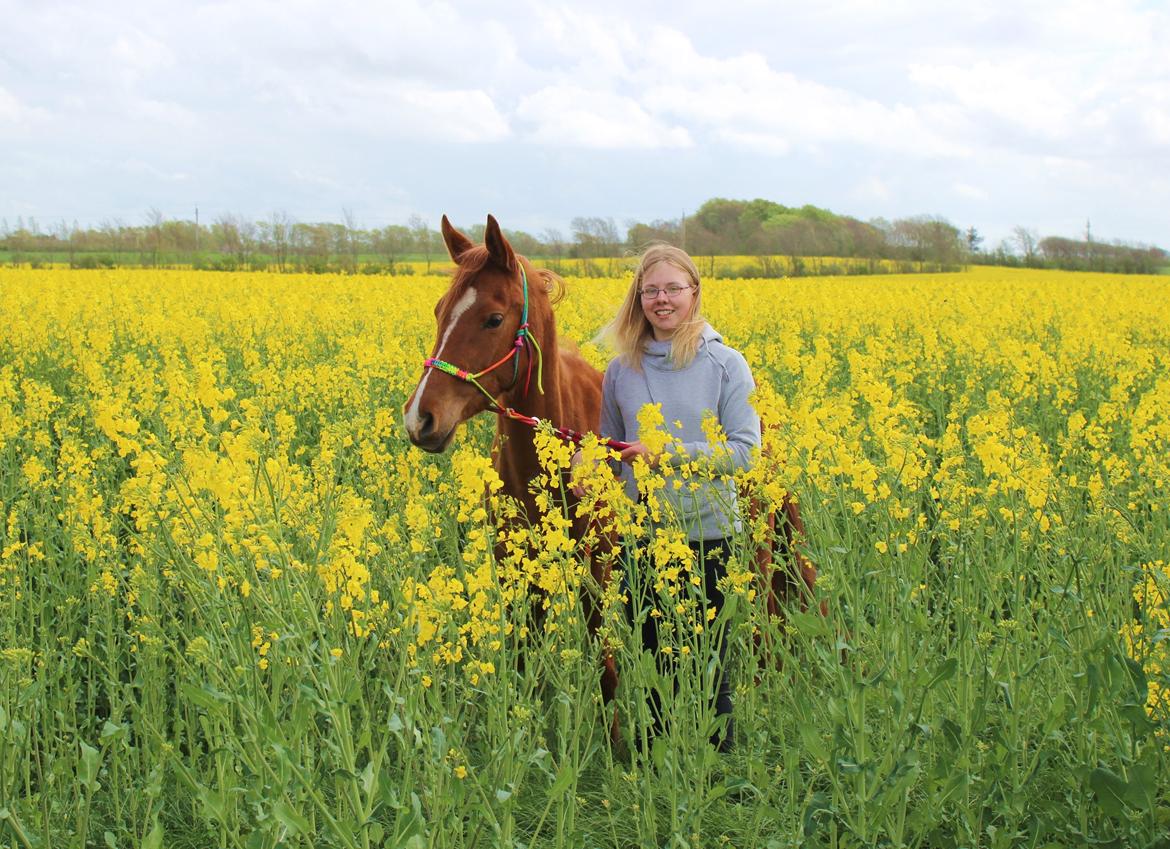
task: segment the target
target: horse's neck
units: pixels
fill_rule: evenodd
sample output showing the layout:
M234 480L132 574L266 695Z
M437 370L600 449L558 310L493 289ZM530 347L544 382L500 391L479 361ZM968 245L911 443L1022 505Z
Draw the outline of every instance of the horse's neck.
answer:
M528 362L521 361L517 383L502 399L505 405L526 416L538 418L559 427L562 423L561 375L555 323L550 310L548 321L531 331L542 351L540 358L532 363L531 381L527 381ZM497 428L497 464L507 493L526 501L528 484L540 471L535 449L533 427L517 420L500 415ZM526 357L537 357L535 346L529 345Z

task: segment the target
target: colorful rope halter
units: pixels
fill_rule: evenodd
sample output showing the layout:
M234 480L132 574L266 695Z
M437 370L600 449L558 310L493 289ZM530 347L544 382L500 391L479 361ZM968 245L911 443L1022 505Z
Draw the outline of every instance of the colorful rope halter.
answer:
M522 349L527 349L529 354L527 371L524 388L524 398L530 391L533 364L535 360L537 373L537 388L540 393L544 393L542 382L543 355L539 344L530 331L528 282L524 266L519 264L523 295L523 306L521 320L512 348L505 356L481 371L473 373L434 357L427 358L424 362L424 367L438 370L474 386L488 398L490 411L533 427L541 424L541 419L520 413L509 407L500 407L495 398L478 382L480 378L506 363L509 359L513 359L513 378L504 391L509 391L516 385L519 375L519 354ZM585 435L567 428L553 426L553 432L562 439L578 444ZM629 447L629 443L606 439L604 444L619 451Z
M503 412L496 402L494 397L478 382L480 378L503 365L509 360L513 360L513 375L510 384L503 389L507 391L515 386L519 376L520 350L527 349L529 354L528 365L524 388L524 396L527 397L531 384L532 371L534 362L537 366L537 389L543 395L542 376L543 356L538 342L530 332L528 282L524 267L520 264L520 271L523 295L523 306L520 326L517 331L513 345L505 356L481 371L473 373L433 357L427 358L423 367L436 369L473 385L488 398L490 407L494 412Z

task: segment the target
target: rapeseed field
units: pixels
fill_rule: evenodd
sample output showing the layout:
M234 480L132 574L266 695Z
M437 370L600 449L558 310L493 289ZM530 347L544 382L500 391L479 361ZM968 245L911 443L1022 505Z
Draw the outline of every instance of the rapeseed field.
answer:
M731 572L723 615L701 612L681 529L666 528L638 549L660 490L715 471L685 467L672 477L643 474L644 505L604 498L590 509L628 545L624 579L593 587L562 501L569 449L541 433L541 517L517 522L489 462L493 416L471 420L448 455L430 456L409 446L400 419L435 337L433 306L448 284L445 276L352 277L150 271L0 269L0 844L29 847L879 846L1156 845L1170 830L1170 280L1163 278L979 268L955 274L705 282L707 317L753 367L766 451L739 485L765 504L795 495L807 526L802 550L820 569L816 605L771 620L745 554ZM610 356L595 337L622 297L627 279L568 279L558 327L600 369ZM735 645L736 750L723 756L710 747L709 662L722 634ZM674 675L640 651L622 601L632 582L650 581ZM614 706L603 706L597 679L603 652L614 652L622 682ZM646 735L648 694L657 692L672 720L653 740ZM581 612L586 593L603 605L600 637L588 636ZM742 553L761 541L765 529L754 521L735 544ZM647 439L664 424L646 409ZM622 740L608 737L615 706Z

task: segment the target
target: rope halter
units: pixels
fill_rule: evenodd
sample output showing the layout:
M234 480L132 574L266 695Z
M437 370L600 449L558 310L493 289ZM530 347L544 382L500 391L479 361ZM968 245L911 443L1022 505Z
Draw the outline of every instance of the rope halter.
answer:
M495 398L480 384L478 379L506 363L509 359L513 360L513 374L511 382L503 391L511 390L516 384L519 374L519 352L523 349L528 349L529 357L523 397L527 397L530 388L533 362L537 362L537 389L543 395L542 377L543 357L538 341L531 333L528 320L529 305L527 273L521 263L520 268L523 296L522 320L511 349L505 356L481 371L474 373L433 357L424 360L424 367L438 370L458 379L473 385L488 398L490 410L509 419L515 420L534 428L542 423L541 419L520 413L509 407L500 407ZM580 443L585 434L563 427L558 427L548 422L554 434L567 442ZM619 451L629 447L630 443L603 438L604 445Z
M523 305L521 321L511 348L505 356L481 371L473 373L434 357L427 358L424 362L424 367L438 370L474 386L489 399L489 408L498 413L507 412L500 408L495 399L479 382L480 378L508 362L513 360L513 374L511 382L502 391L508 391L516 385L519 375L520 350L527 349L529 356L523 396L527 397L531 383L533 363L537 362L537 389L543 395L542 377L543 357L539 344L530 331L529 320L529 302L527 277L523 265L519 264L523 295Z

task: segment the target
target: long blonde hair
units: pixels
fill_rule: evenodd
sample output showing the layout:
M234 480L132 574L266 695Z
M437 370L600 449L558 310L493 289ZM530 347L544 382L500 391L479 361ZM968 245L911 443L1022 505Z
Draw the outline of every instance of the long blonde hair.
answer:
M667 262L687 274L694 288L690 312L671 337L671 359L676 367L686 367L694 358L700 345L702 333L706 323L701 314L701 290L699 272L691 257L683 250L665 243L656 243L649 246L642 254L625 298L614 319L603 329L602 334L627 364L639 370L646 343L654 339L653 328L642 309L640 292L643 280L651 268L662 262Z

